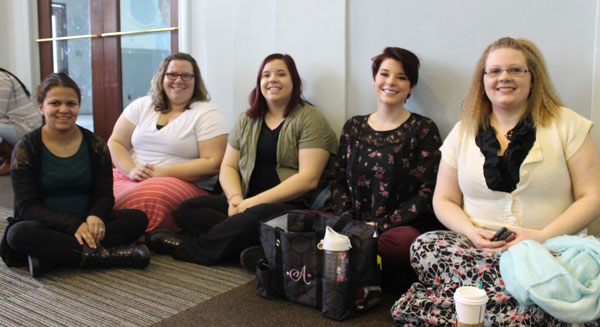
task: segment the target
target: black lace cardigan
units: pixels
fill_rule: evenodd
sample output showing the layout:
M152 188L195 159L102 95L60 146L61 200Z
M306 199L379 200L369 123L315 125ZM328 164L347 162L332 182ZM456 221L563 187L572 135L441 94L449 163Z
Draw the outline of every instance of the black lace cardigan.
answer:
M24 136L24 138L16 144L13 152L11 164L11 177L14 194L14 215L17 220L36 220L46 225L52 229L72 235L83 222L81 218L55 212L44 207L41 196L41 178L40 180L42 146L41 127ZM94 215L104 220L114 206L112 167L110 154L104 140L85 128L79 127L88 146L93 176L93 183L89 193L90 197L88 215Z

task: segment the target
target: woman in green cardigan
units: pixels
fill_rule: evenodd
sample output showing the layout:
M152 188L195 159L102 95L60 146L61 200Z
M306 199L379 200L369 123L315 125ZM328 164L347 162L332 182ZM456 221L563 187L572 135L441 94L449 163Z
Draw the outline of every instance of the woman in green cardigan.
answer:
M253 271L259 255L259 222L292 209L305 209L307 200L322 178L333 177L333 162L337 149L336 137L322 114L302 97L302 83L293 60L290 55L272 54L264 59L259 70L255 88L249 95L250 108L240 116L228 138L228 145L220 170L219 180L225 194L194 198L182 203L175 215L177 223L192 237L183 239L171 232L164 230L153 231L147 237L147 245L155 252L172 254L175 259L204 264L215 264L239 255L245 249L252 249L241 256L242 266Z

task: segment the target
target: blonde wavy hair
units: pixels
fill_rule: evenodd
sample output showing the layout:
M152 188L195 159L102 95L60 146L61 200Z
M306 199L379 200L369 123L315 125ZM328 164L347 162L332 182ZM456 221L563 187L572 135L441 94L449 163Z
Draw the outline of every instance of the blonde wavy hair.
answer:
M203 81L198 64L192 56L186 53L180 53L182 52L172 54L165 58L160 65L158 70L154 75L151 81L151 87L148 93L151 97L153 106L155 111L159 111L164 114L170 112L171 108L169 100L164 90L163 83L164 77L169 63L173 60L184 60L190 62L192 65L194 73L194 91L192 96L184 108L189 110L192 103L198 101L208 101L210 98Z
M461 113L461 124L466 131L476 134L480 126L486 130L490 125L490 117L492 110L492 105L486 94L483 81L486 62L489 54L495 50L505 48L515 49L522 52L526 60L527 68L531 75L531 88L527 103L526 115L530 115L535 125L546 126L558 113L559 109L563 104L556 92L548 73L544 59L540 51L531 41L524 39L514 39L510 37L503 37L490 44L485 50L477 63L468 92L463 102Z

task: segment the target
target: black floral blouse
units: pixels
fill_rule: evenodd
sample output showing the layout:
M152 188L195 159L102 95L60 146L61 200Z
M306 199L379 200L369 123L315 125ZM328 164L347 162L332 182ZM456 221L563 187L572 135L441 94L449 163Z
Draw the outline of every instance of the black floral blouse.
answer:
M433 120L412 112L407 121L394 130L386 131L376 131L368 125L368 116L356 116L347 121L341 133L338 157L335 165L336 175L333 191L334 210L337 215L352 214L353 218L369 222L377 222L379 230L383 232L393 227L409 224L423 232L439 228L439 224L433 213L432 199L440 157L441 137Z

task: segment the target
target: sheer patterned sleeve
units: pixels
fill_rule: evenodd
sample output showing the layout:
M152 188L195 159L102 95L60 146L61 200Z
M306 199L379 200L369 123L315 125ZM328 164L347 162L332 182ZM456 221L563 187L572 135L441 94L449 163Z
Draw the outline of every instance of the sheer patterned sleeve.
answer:
M393 227L404 225L412 225L420 229L426 229L426 226L431 226L435 225L435 217L432 206L432 199L436 181L438 168L441 155L439 149L441 145L441 138L436 125L431 120L427 120L427 123L420 126L416 138L410 141L417 144L413 150L414 156L413 167L409 170L409 174L416 182L414 192L407 197L406 201L402 201L396 209L391 213L378 222L379 228L383 231Z
M82 222L80 218L58 213L44 207L42 202L39 185L36 180L37 172L36 174L34 155L34 147L32 143L26 141L30 139L23 139L15 147L11 163L11 179L14 193L15 211L15 215L18 219L39 221L52 229L73 235Z
M351 153L350 148L350 137L349 130L350 119L345 125L341 132L338 155L335 164L335 176L332 194L335 215L341 216L347 214L352 214L353 210L352 199L349 188L347 170L347 165L348 157Z

